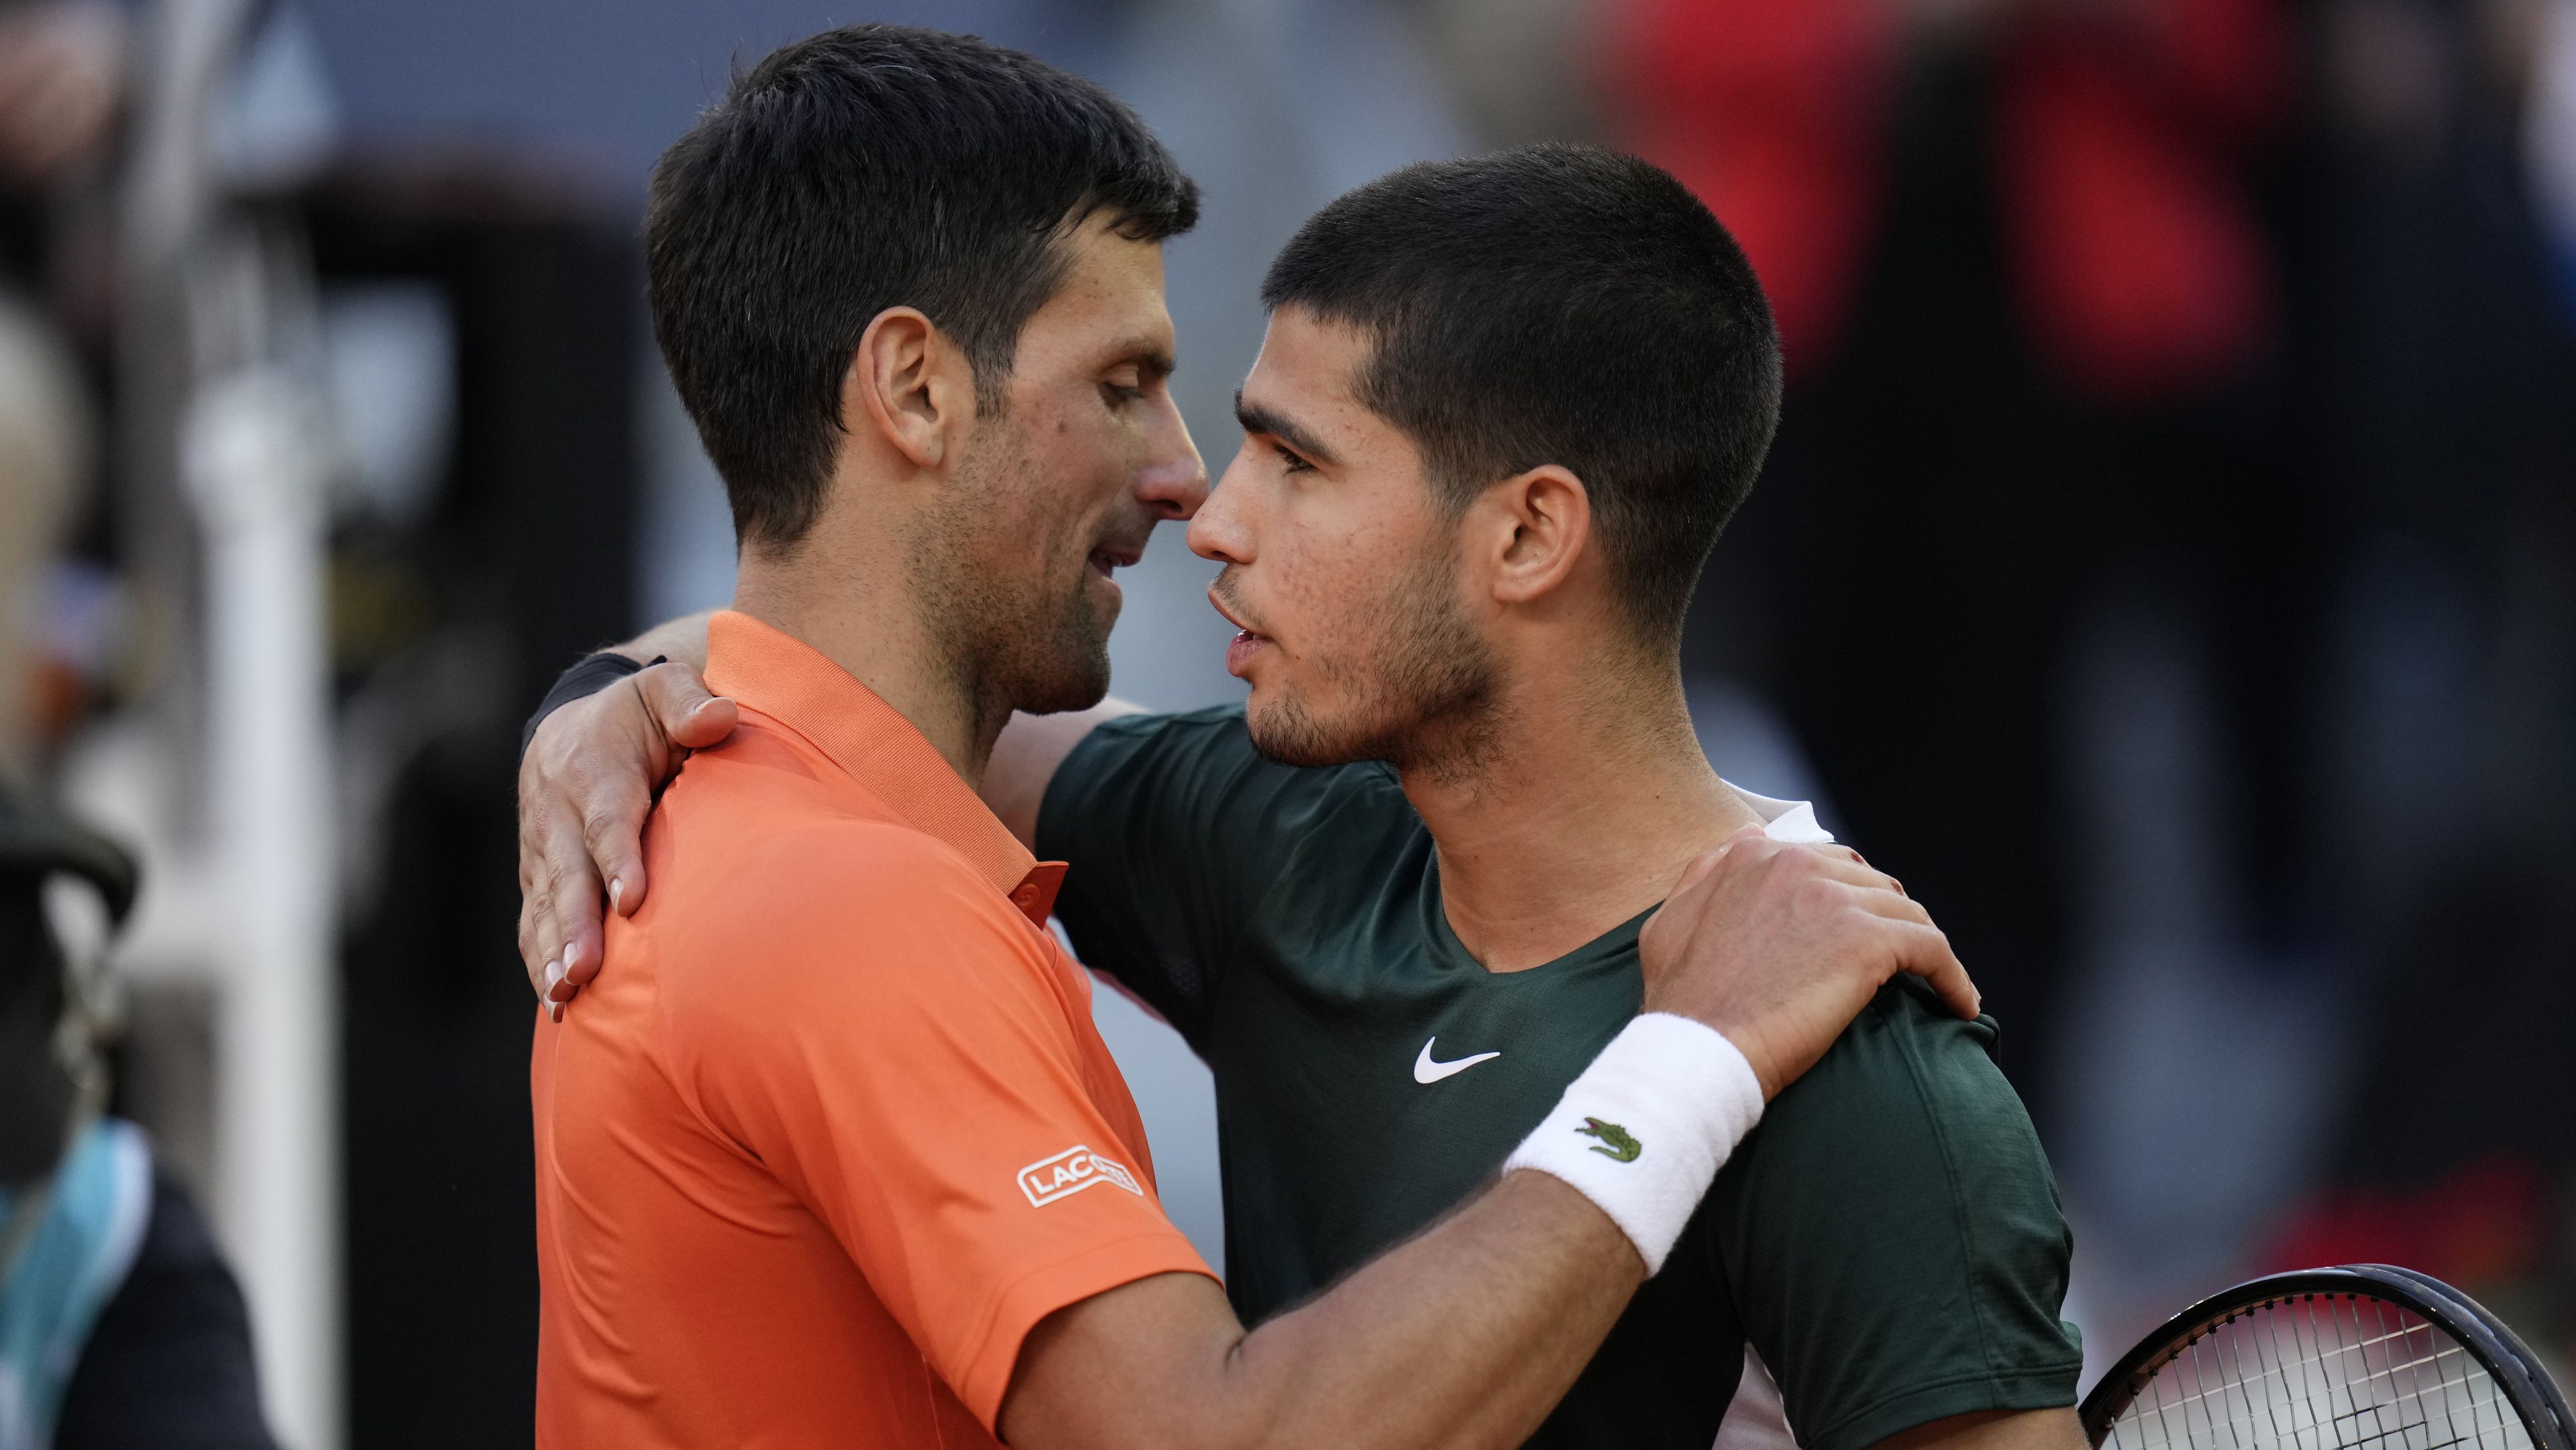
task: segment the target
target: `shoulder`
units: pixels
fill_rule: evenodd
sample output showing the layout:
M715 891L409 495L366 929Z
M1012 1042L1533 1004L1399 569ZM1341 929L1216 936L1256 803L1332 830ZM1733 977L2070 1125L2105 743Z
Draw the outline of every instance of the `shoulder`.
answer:
M942 984L961 985L990 970L1025 973L1045 966L1045 941L999 890L946 843L907 826L861 816L820 812L774 820L767 828L697 843L666 862L635 922L650 942L664 996L674 1010L701 1009L723 1017L839 1001L859 992L880 1004Z
M1973 1260L2008 1243L2036 1247L2061 1261L2071 1246L2053 1173L2025 1106L1991 1056L1997 1031L1990 1019L1962 1022L1904 979L1885 988L1810 1072L1779 1095L1720 1180L1721 1197L1751 1234L1856 1236L1924 1259Z
M1993 1057L2000 1029L1991 1017L1960 1021L1912 977L1901 977L1883 988L1808 1074L1781 1094L1764 1119L1845 1134L1876 1123L1891 1127L1904 1122L1937 1130L1943 1123L2003 1119L2027 1129L2027 1112Z
M1901 982L1883 990L1812 1071L1778 1096L1718 1179L1708 1243L1754 1343L1778 1378L1799 1443L1811 1450L1863 1450L1900 1431L1954 1414L2071 1405L2082 1358L2077 1337L2060 1319L2073 1247L2050 1167L2025 1109L1992 1060L1993 1024L1961 1022Z

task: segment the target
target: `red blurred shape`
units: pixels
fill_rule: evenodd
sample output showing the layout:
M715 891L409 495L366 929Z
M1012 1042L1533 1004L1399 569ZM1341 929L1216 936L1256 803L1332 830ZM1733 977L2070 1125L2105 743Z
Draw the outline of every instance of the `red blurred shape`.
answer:
M2521 1277L2537 1270L2548 1247L2548 1194L2538 1169L2518 1158L2498 1156L2473 1160L2421 1189L2390 1190L2349 1187L2326 1190L2293 1212L2264 1254L2266 1269L2290 1269L2362 1262L2390 1262L2463 1286Z

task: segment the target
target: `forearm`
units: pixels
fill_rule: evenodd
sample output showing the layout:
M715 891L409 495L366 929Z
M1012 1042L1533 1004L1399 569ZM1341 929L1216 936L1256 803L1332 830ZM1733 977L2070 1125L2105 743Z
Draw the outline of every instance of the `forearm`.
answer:
M997 739L979 788L979 795L1022 844L1034 852L1036 822L1045 793L1055 771L1090 731L1105 720L1143 712L1142 707L1113 697L1090 709L1043 715L1014 713Z
M1318 1298L1245 1334L1208 1281L1173 1275L1176 1282L1130 1286L1059 1312L1030 1336L1003 1417L1003 1438L1024 1450L1088 1450L1113 1444L1229 1447L1502 1447L1523 1442L1572 1383L1644 1277L1644 1264L1624 1233L1581 1193L1545 1173L1516 1172L1425 1233L1365 1266Z
M1265 1442L1278 1445L1507 1447L1524 1442L1571 1385L1643 1281L1644 1265L1619 1227L1578 1191L1546 1173L1515 1172L1430 1232L1361 1269L1328 1294L1250 1333L1228 1367L1274 1429Z
M713 609L680 617L655 626L629 641L612 647L608 652L623 655L641 664L660 658L684 664L703 675L708 659L708 627Z

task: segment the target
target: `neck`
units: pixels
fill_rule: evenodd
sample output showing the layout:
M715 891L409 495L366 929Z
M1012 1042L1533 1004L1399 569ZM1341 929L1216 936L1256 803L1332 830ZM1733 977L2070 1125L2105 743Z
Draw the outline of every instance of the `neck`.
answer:
M896 530L877 530L873 539L840 541L809 536L784 558L765 558L746 548L739 568L733 608L794 637L829 658L910 721L971 787L979 788L993 745L1010 712L1008 703L989 700L958 651L921 609L923 594L900 549L870 546Z
M1700 749L1688 717L1677 669L1661 665L1641 684L1584 671L1540 671L1500 702L1502 727L1463 769L1407 768L1402 785L1437 844L1444 911L1463 945L1490 971L1517 971L1554 960L1661 902L1692 859L1759 818L1714 772Z

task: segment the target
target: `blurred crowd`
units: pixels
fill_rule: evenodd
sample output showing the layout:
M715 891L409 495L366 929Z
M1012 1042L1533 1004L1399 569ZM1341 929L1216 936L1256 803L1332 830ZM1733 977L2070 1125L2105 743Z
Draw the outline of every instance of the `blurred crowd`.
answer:
M515 960L510 784L520 719L568 660L649 620L722 601L731 573L726 510L643 337L635 233L644 169L739 56L856 17L968 28L1096 76L1138 106L1207 189L1207 222L1171 249L1183 403L1205 452L1230 449L1228 397L1259 340L1258 273L1313 205L1404 161L1557 135L1625 146L1682 176L1745 243L1783 327L1791 389L1768 473L1713 559L1685 646L1702 733L1720 770L1757 791L1798 796L1929 905L1980 979L2078 1225L2076 1317L2096 1369L2185 1299L2267 1268L2394 1260L2468 1288L2567 1365L2576 1330L2576 1016L2563 1006L2576 896L2576 0L981 0L830 11L777 0L718 5L0 2L0 775L124 838L144 882L107 1031L114 1111L145 1124L174 1183L220 1184L211 983L154 874L206 835L190 726L205 713L202 532L175 482L168 380L210 333L137 282L135 208L159 45L197 9L238 11L204 147L225 206L292 278L294 354L331 410L327 574L337 921L348 1439L369 1445L509 1442L526 1433L533 1372L524 990ZM1167 530L1138 576L1113 652L1119 693L1170 709L1234 697L1199 564ZM1177 1215L1215 1222L1205 1123L1175 1042L1111 1031L1140 1086Z

